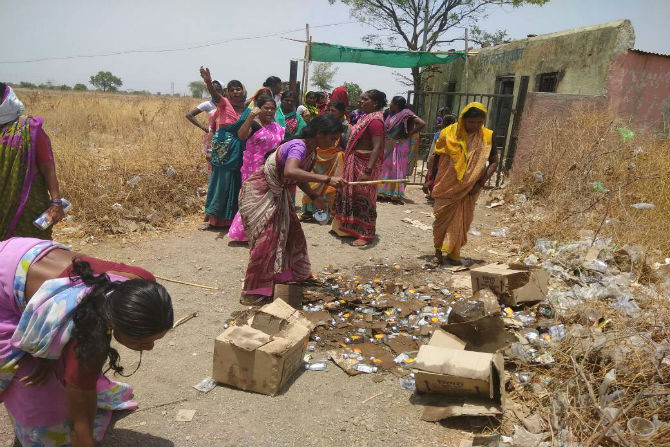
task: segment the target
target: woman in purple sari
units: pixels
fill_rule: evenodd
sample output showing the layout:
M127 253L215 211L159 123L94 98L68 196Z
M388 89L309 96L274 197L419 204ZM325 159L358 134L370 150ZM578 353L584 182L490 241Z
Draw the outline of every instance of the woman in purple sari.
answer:
M385 147L382 169L380 178L386 180L403 179L411 172L416 162L419 146L419 131L425 127L425 122L414 114L408 106L404 97L397 96L392 99L389 109L385 112L385 129L387 137ZM402 202L405 187L404 183L382 183L378 188L378 198L398 202Z
M238 133L239 139L246 142L241 173L243 182L263 165L266 154L276 148L284 138L285 128L273 120L277 107L273 98L262 96L256 100L255 108L248 116ZM239 211L235 216L228 232L228 236L235 241L244 242L248 240L244 230L244 226Z

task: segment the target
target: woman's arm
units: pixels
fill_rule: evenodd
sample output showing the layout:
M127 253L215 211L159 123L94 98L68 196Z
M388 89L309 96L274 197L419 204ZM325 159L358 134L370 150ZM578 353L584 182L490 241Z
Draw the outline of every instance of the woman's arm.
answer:
M209 128L201 124L195 117L195 116L199 114L203 111L196 107L197 108L195 108L185 115L186 119L196 126L203 130L204 132L208 132Z
M411 128L409 132L408 132L410 135L414 133L419 132L424 128L426 124L424 120L423 120L417 116L414 116L412 120Z
M71 440L72 447L96 446L93 437L93 433L95 416L97 409L97 394L95 389L89 390L78 389L66 383L66 397L68 413L72 425Z
M260 109L258 107L254 107L254 108L249 114L242 125L239 129L237 133L239 140L245 141L249 138L252 132L252 124L254 120L258 115L260 113Z
M346 181L339 176L331 177L325 175L312 173L304 170L299 167L299 160L295 158L288 158L284 170L284 178L291 180L296 181L301 189L309 196L308 191L305 190L301 184L305 184L308 189L313 192L307 183L309 182L324 183L336 188L346 185Z
M44 131L40 129L36 141L36 146L38 168L45 180L46 184L51 200L61 199L61 195L53 155L49 138ZM65 216L62 205L52 204L49 208L51 215L56 223L62 220Z
M212 82L211 74L209 69L201 66L200 69L200 73L202 78L205 83L214 103L217 104L222 100L222 96L215 88Z
M482 175L479 181L476 182L471 191L470 194L476 194L486 183L492 175L496 172L498 165L498 157L496 152L494 148L492 148L491 153L488 160L489 161L489 165L486 170Z
M371 179L371 174L373 171L382 148L384 136L382 135L378 136L372 136L371 140L372 144L372 149L369 160L367 168L363 176L361 176L360 181L365 181Z

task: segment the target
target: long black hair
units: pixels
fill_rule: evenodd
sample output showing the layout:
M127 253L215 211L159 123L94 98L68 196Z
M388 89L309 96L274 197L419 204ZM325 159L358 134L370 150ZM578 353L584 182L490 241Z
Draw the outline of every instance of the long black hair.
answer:
M273 103L275 107L277 106L276 102L274 98L261 95L260 97L255 100L255 106L259 108L260 108L265 104L269 102Z
M365 92L370 98L377 103L377 111L381 110L387 106L387 99L385 93L375 89L372 89Z
M121 282L112 282L106 274L94 275L89 262L73 259L71 280L79 279L92 289L73 312L73 336L77 343L75 350L78 358L82 363L91 367L100 367L108 359L110 369L121 374L124 368L119 365L120 356L117 351L110 346L111 334L110 328L129 337L140 339L152 336L170 329L173 324L173 312L171 299L165 288L156 282L143 279L132 279Z
M275 85L283 83L279 77L275 76L269 76L263 84L263 87L268 87L270 88Z
M406 98L402 96L396 96L392 98L391 103L391 104L395 104L401 110L407 109L409 107L407 104Z
M466 118L486 118L486 113L482 110L475 107L472 107L464 113L462 117L465 119Z
M346 106L344 102L340 100L333 100L327 105L332 106L341 112L345 113L346 111Z
M244 89L244 87L242 83L238 80L230 80L227 85L227 89L229 89L229 90L236 87Z

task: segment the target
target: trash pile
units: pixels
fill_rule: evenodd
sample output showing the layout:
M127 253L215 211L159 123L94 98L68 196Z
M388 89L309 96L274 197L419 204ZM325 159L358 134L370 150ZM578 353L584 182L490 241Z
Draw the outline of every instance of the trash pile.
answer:
M670 436L670 313L668 286L670 261L650 267L646 263L643 250L638 247L615 247L609 239L595 237L592 232L584 231L580 241L560 244L544 239L537 240L533 252L522 261L528 265L542 267L550 273L549 293L546 300L534 306L504 309L504 324L513 331L517 340L504 350L509 380L506 384L508 403L500 431L514 435L502 439L517 445L666 445Z

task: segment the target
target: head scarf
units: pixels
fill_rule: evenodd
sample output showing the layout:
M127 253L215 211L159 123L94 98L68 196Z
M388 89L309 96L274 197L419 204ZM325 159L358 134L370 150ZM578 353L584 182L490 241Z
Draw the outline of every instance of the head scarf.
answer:
M3 93L3 99L1 104L0 102L0 125L6 124L15 120L24 113L24 105L18 98L10 86L6 86L5 90Z
M304 98L304 105L312 116L315 116L319 114L319 109L317 105L309 105L306 100L307 96L311 94L316 94L316 92L310 90L305 93Z
M464 107L459 116L458 121L442 130L435 146L435 153L440 155L447 154L452 161L456 172L458 181L462 182L464 176L467 168L467 159L468 155L467 140L467 133L463 124L463 115L470 109L475 108L487 113L487 108L482 104L477 102L473 102ZM492 132L489 128L482 127L480 135L485 144L492 144Z
M348 93L345 86L339 86L334 89L331 95L330 100L331 101L338 100L342 101L345 105L345 107L349 107L349 104Z

